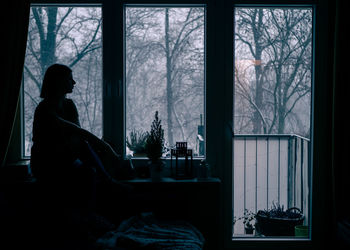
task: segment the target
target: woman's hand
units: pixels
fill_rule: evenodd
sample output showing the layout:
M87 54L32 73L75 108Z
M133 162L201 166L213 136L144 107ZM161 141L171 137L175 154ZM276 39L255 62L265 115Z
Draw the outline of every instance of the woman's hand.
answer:
M105 145L103 145L106 151L111 153L112 154L116 156L118 156L118 155L115 151L110 144L102 140L102 143Z
M105 152L108 154L110 154L112 158L114 158L119 159L120 157L120 155L116 153L112 146L107 142L102 139L101 141L103 150Z

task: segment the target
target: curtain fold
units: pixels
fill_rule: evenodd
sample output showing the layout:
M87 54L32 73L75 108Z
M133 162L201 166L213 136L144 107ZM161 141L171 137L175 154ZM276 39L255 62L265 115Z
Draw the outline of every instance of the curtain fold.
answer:
M2 35L2 40L4 43L2 50L2 62L3 78L0 85L0 121L0 163L2 167L5 162L6 155L10 140L20 91L25 54L29 19L30 5L29 0L18 0L14 1L7 1L2 8L6 15L1 16L4 20L2 21L5 31Z

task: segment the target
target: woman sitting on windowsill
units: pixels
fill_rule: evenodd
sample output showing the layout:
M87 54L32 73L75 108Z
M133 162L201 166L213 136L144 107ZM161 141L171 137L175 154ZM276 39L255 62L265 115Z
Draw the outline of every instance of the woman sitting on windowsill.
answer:
M37 179L45 198L42 202L51 204L57 210L61 209L80 211L94 211L98 202L101 208L109 208L120 220L124 217L120 209L123 197L129 195L129 187L118 182L104 169L104 164L110 164L117 168L120 162L120 158L109 144L84 129L80 127L77 109L74 103L71 99L66 98L66 94L71 93L76 83L73 79L71 69L63 64L53 64L46 70L40 96L43 100L38 105L35 110L33 128L33 145L31 149L31 166L33 175Z

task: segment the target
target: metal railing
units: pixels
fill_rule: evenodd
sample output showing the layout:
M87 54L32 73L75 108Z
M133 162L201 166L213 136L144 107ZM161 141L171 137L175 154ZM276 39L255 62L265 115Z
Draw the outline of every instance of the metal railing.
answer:
M233 169L233 212L234 218L242 217L245 209L255 213L261 209L270 209L273 204L278 204L283 205L285 209L292 207L299 207L305 216L305 222L307 223L309 216L309 204L310 174L311 169L310 158L310 143L309 139L294 135L235 135L233 139L233 152L234 156ZM233 234L244 234L244 228L242 223L237 222L234 226Z

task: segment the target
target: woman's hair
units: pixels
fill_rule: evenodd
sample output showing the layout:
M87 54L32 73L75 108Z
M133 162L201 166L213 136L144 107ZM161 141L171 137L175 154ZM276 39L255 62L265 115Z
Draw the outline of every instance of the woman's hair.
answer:
M50 66L49 66L46 71L44 77L40 96L41 98L45 98L55 96L62 94L63 94L63 90L64 86L62 82L66 80L69 75L72 71L68 66L60 64L54 64Z

